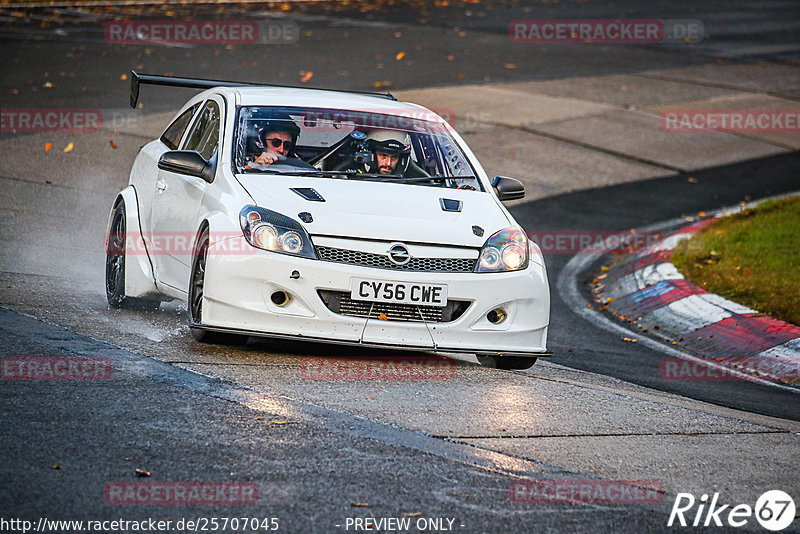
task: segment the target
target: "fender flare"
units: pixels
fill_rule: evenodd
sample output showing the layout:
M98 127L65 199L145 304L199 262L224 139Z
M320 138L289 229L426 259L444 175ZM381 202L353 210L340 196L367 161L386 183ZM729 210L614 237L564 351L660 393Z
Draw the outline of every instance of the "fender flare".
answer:
M215 255L210 252L206 264L205 278L204 299L208 297L213 301L215 297L216 277L225 276L225 271L235 264L236 251L242 251L242 254L255 253L255 249L246 241L238 222L234 225L228 215L220 211L215 211L207 214L198 226L194 239L191 267L193 273L196 252L200 235L204 228L207 228L210 235L209 245L210 251L215 244L226 243L226 248L222 249L217 259L213 259ZM203 307L210 307L207 303ZM189 283L191 284L191 274Z
M155 300L168 300L156 287L153 267L142 231L140 222L138 197L134 185L129 185L119 193L114 203L108 219L106 241L111 230L111 225L113 214L119 204L123 202L125 213L126 233L125 256L125 297L140 298Z

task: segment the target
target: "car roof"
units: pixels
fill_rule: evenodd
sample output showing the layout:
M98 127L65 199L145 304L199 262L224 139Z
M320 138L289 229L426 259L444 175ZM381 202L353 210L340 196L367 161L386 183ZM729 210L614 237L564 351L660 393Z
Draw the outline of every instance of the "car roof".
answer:
M389 114L426 113L424 119L436 122L445 122L442 118L424 107L413 103L396 101L376 95L335 91L299 88L265 87L249 87L219 88L219 92L228 93L234 100L236 105L253 106L311 107L316 108L341 109L363 112L371 112Z

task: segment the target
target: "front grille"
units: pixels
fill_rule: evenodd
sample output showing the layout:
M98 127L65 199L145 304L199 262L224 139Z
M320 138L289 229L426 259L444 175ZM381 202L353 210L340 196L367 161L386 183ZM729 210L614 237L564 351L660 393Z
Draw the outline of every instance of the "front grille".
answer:
M469 301L453 300L448 300L447 305L443 307L410 305L406 304L371 302L351 299L349 293L340 291L318 290L321 299L328 309L337 314L365 318L379 319L384 314L387 320L398 321L425 322L450 322L460 318L470 305Z
M474 272L476 260L465 258L419 258L413 257L406 265L398 265L389 260L388 256L384 255L322 246L318 246L316 249L319 260L383 269L414 271L443 272Z

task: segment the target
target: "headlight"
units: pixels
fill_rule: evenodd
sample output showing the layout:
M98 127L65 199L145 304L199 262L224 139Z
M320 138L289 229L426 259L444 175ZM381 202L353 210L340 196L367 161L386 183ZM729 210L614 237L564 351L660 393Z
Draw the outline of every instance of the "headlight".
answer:
M254 247L275 252L317 259L310 237L300 223L279 213L255 206L250 205L244 207L240 213L240 223L245 239Z
M521 270L528 267L528 240L521 228L514 226L497 232L490 237L484 245L475 268L475 272L497 272Z

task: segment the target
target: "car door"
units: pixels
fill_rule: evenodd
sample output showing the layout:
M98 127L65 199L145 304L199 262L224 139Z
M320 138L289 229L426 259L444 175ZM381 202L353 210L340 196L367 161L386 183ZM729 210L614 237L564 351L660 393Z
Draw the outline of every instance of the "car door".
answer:
M152 237L155 246L154 263L157 278L160 283L183 292L187 292L194 239L194 235L198 228L200 207L206 188L212 185L201 178L170 171L159 169L156 181L151 220L152 224ZM198 152L207 160L215 159L219 148L219 142L223 123L224 101L219 96L212 96L204 104L185 137L181 150L193 150Z

